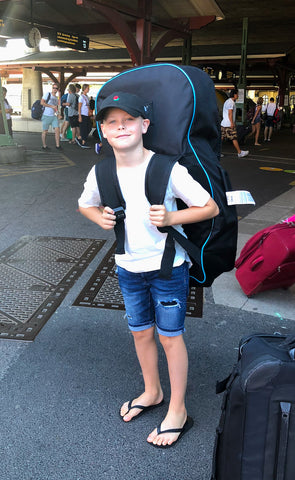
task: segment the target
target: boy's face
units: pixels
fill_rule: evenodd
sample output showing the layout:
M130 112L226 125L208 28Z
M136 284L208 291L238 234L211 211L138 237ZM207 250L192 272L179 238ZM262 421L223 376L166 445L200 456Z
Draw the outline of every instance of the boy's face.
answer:
M142 135L146 133L149 125L150 121L141 117L134 117L122 110L117 108L110 108L107 113L105 118L101 126L102 133L112 147L117 150L124 150L137 147L138 145L142 144Z

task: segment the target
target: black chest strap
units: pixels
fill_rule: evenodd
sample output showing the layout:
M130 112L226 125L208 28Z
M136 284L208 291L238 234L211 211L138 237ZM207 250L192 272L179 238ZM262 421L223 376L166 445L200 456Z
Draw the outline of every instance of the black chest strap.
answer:
M116 164L115 157L109 157L103 159L95 165L96 178L101 198L102 206L108 206L114 210L116 214L116 224L114 228L117 242L116 253L119 254L124 254L125 250L124 246L125 242L125 214L126 204L121 191L116 171Z

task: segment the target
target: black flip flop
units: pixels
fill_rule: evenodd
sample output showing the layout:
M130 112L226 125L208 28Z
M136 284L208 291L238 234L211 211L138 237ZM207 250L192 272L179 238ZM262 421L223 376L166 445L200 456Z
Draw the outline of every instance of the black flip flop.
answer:
M128 423L132 421L134 419L136 419L142 415L142 414L161 406L164 404L164 398L160 403L153 405L148 406L138 405L131 405L134 400L130 400L128 404L128 409L126 413L122 416L120 412L121 412L121 408L119 412L120 418L125 422L123 423ZM127 422L122 419L129 413L131 409L133 409L135 408L143 410L140 412L129 421Z
M186 421L182 428L169 429L161 431L161 423L157 428L157 435L167 433L180 433L176 441L175 441L171 444L162 445L158 445L151 442L149 442L150 444L156 448L161 448L163 449L173 447L189 429L193 426L194 422L192 418L188 416Z

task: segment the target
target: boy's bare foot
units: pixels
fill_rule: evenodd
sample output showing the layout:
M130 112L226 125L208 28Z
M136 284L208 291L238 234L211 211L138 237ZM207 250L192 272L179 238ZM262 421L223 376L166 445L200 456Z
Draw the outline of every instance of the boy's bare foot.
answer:
M162 390L157 396L151 396L145 393L138 397L130 401L123 404L120 410L120 415L124 422L128 422L146 412L149 410L156 408L160 406L164 403Z
M147 441L156 447L162 448L166 448L176 443L183 434L192 427L193 421L189 416L188 418L186 411L178 415L169 413L160 425L151 432L147 439Z

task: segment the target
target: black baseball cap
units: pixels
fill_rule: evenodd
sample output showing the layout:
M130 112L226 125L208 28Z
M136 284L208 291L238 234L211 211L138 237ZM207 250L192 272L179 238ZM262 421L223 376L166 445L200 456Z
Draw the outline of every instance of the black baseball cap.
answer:
M136 95L124 92L114 92L103 100L101 104L98 112L96 118L98 121L102 121L104 119L107 109L112 108L118 108L128 113L134 117L139 117L148 118L148 114L150 105L145 105L145 101Z

